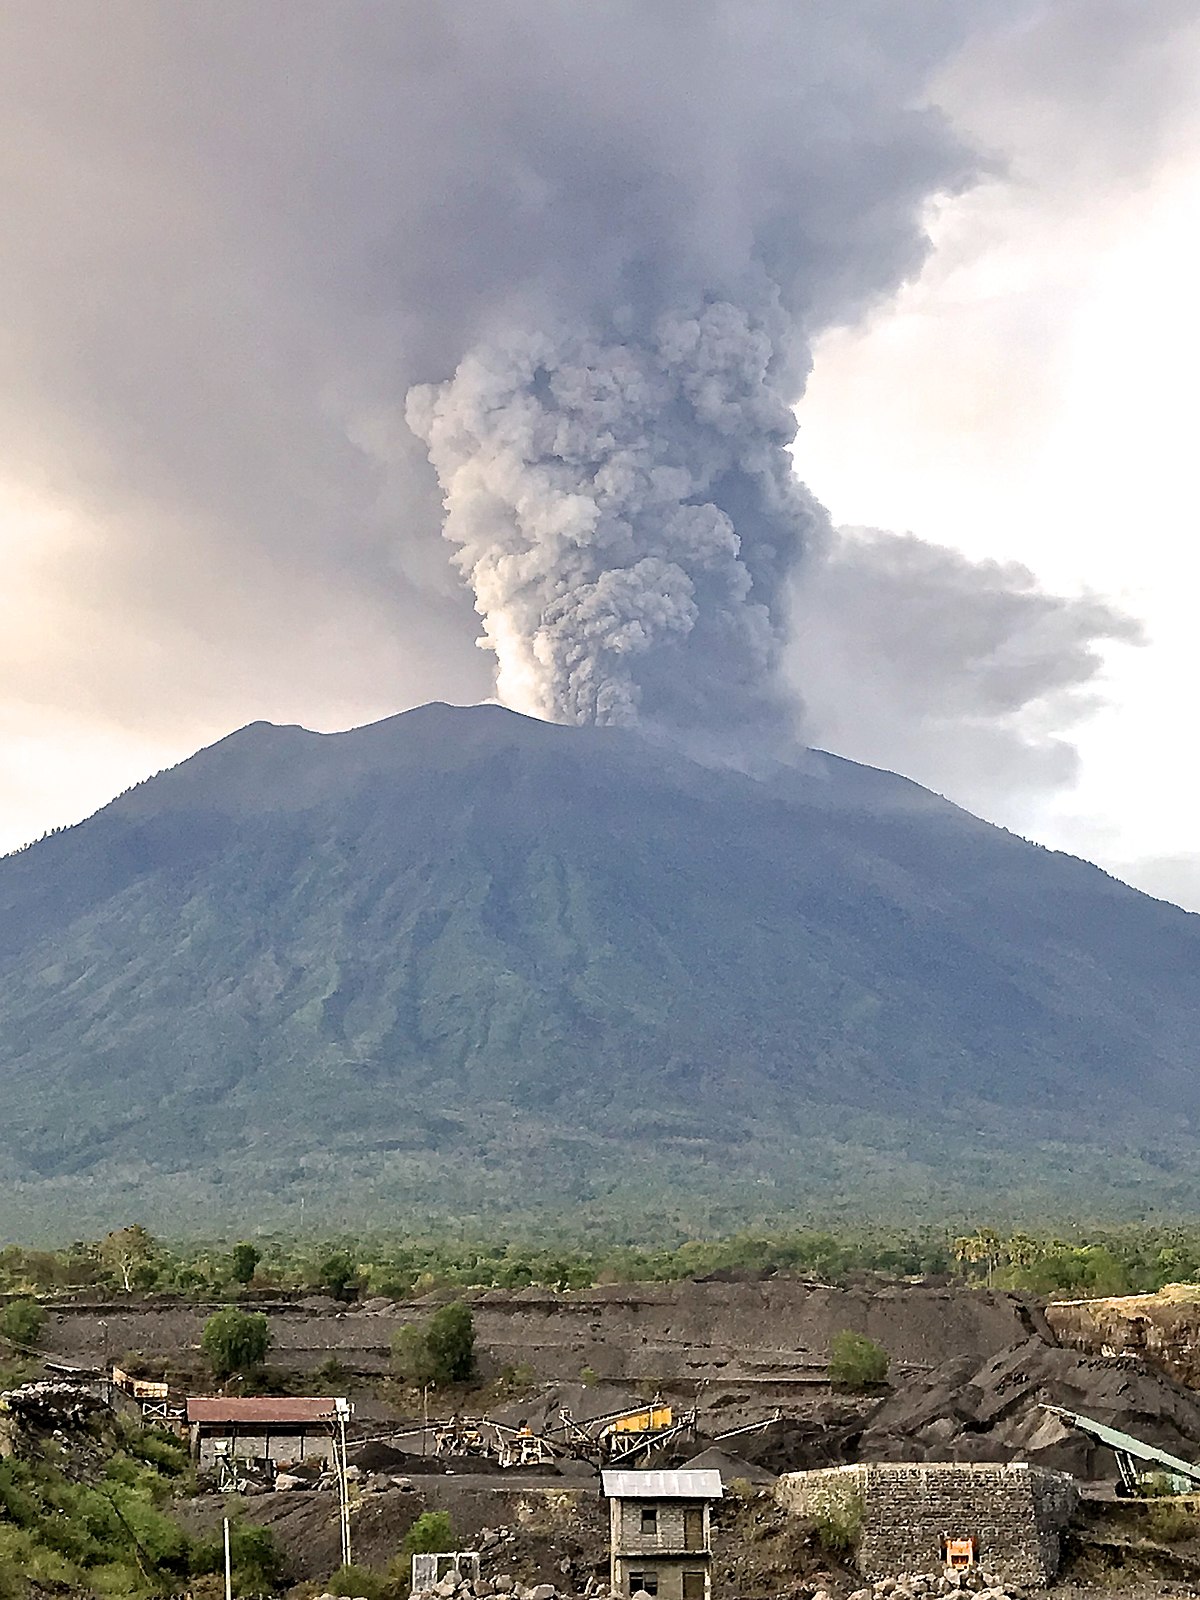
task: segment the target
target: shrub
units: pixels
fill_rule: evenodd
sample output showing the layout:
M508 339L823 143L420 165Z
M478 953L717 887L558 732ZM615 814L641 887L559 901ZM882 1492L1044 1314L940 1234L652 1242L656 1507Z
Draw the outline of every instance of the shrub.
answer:
M428 1511L421 1514L411 1526L388 1569L385 1600L408 1595L411 1588L412 1557L416 1554L450 1551L455 1547L455 1538L450 1516L444 1511Z
M843 1330L835 1335L831 1342L828 1374L831 1384L838 1388L855 1391L861 1391L886 1381L889 1365L889 1357L885 1349L864 1334Z
M267 1320L263 1313L246 1313L228 1306L208 1319L201 1338L201 1348L216 1378L223 1379L259 1366L263 1362L271 1341Z
M861 1497L854 1495L839 1503L832 1503L812 1516L816 1540L821 1550L828 1556L840 1558L853 1554L861 1537L863 1509Z
M1200 1531L1200 1521L1193 1510L1186 1506L1163 1501L1150 1507L1147 1516L1147 1531L1153 1539L1163 1543L1176 1543L1196 1536Z
M401 1547L400 1558L411 1558L412 1554L451 1551L454 1547L454 1535L450 1515L443 1511L426 1511L419 1516L409 1529Z
M589 1387L595 1385L599 1380L599 1374L589 1365L585 1365L581 1370L579 1375L581 1383Z
M341 1565L330 1577L325 1586L333 1595L360 1597L364 1600L386 1600L391 1588L380 1576L355 1563Z
M319 1285L335 1298L349 1301L357 1294L361 1282L356 1262L347 1252L339 1251L332 1254L323 1261L319 1269Z
M416 1324L406 1324L396 1331L391 1340L391 1361L393 1372L404 1382L420 1387L432 1382L434 1377L433 1359L428 1347L424 1332Z
M27 1346L36 1346L45 1321L45 1312L33 1299L23 1298L8 1302L0 1316L0 1334L11 1343Z
M474 1324L470 1308L460 1301L438 1309L423 1330L417 1325L409 1324L398 1330L392 1340L392 1370L404 1381L418 1386L433 1383L444 1386L467 1381L474 1371Z

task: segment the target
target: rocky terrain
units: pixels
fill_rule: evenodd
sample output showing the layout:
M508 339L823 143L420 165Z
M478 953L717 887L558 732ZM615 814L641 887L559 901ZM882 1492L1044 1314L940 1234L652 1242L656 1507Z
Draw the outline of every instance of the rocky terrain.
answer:
M1200 1522L1185 1500L1158 1513L1153 1503L1114 1504L1112 1456L1041 1408L1043 1401L1075 1409L1190 1459L1200 1459L1200 1395L1141 1358L1061 1345L1037 1304L1022 1296L905 1282L850 1288L780 1278L767 1281L622 1286L554 1295L539 1289L475 1300L480 1378L434 1405L540 1430L554 1428L564 1405L580 1420L644 1401L655 1389L698 1411L697 1423L649 1464L716 1466L728 1490L716 1516L716 1578L725 1596L843 1600L858 1588L849 1551L772 1498L776 1474L857 1461L1026 1461L1070 1472L1089 1486L1085 1521L1075 1534L1065 1580L1093 1584L1116 1570L1131 1592L1150 1575L1184 1585L1200 1579ZM425 1456L418 1399L385 1376L388 1341L397 1325L429 1314L432 1299L413 1303L371 1302L357 1309L321 1299L266 1304L276 1342L268 1375L275 1384L348 1387L357 1407L350 1448L355 1560L378 1573L391 1563L408 1530L425 1511L449 1515L457 1545L483 1549L482 1588L436 1600L477 1600L502 1593L523 1600L552 1584L543 1600L599 1595L607 1576L607 1521L593 1468L561 1457L543 1468L506 1472L490 1461ZM209 1306L125 1297L107 1304L60 1301L50 1307L42 1342L61 1363L100 1363L117 1355L203 1388L196 1346ZM239 1522L274 1535L296 1600L316 1594L339 1560L338 1499L331 1474L304 1469L282 1475L275 1490L237 1496ZM887 1386L862 1394L835 1394L825 1372L831 1335L845 1326L871 1332L892 1356ZM91 1406L56 1412L57 1377L9 1404L10 1428L58 1432L87 1427ZM232 1502L203 1482L199 1493L174 1502L191 1538L212 1540ZM876 1587L863 1600L926 1600L949 1592L926 1576L896 1574L897 1588ZM765 1425L724 1439L720 1435L757 1419ZM971 1590L1001 1600L994 1584ZM518 1351L523 1376L512 1386Z

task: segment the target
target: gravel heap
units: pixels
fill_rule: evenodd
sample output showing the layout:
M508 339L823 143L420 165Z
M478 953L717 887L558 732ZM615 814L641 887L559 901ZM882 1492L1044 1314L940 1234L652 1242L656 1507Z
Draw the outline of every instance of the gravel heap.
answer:
M1015 1591L1007 1589L997 1577L979 1569L923 1574L903 1574L878 1580L871 1586L855 1591L848 1600L922 1600L926 1597L969 1595L975 1600L1014 1600Z

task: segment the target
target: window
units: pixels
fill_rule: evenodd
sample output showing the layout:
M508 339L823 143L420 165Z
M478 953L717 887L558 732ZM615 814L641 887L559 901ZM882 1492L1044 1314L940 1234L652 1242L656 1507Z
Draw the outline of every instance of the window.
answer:
M654 1570L644 1570L642 1571L630 1571L629 1576L629 1591L631 1595L640 1590L652 1596L656 1596L658 1592L658 1573Z
M643 1505L641 1509L641 1533L646 1534L656 1534L658 1530L658 1507Z
M684 1540L685 1548L690 1551L703 1550L705 1546L704 1529L704 1514L702 1508L689 1506L684 1510Z
M705 1575L703 1571L693 1571L685 1570L682 1575L682 1600L704 1600L705 1594Z

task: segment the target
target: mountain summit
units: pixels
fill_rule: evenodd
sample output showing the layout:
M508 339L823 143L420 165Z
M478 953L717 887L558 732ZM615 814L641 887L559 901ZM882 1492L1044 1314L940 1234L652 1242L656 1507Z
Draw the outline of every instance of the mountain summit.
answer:
M368 1225L448 1218L500 1228L507 1218L672 1216L696 1228L789 1212L1131 1210L1200 1203L1192 1155L1200 1109L1194 1025L1200 1012L1200 918L1143 895L1079 860L1023 842L899 777L821 754L761 777L707 768L620 730L550 726L492 706L429 706L342 734L255 723L127 793L86 822L0 862L0 1167L10 1210L48 1229L138 1217L174 1228L282 1214L305 1198L308 1218Z

